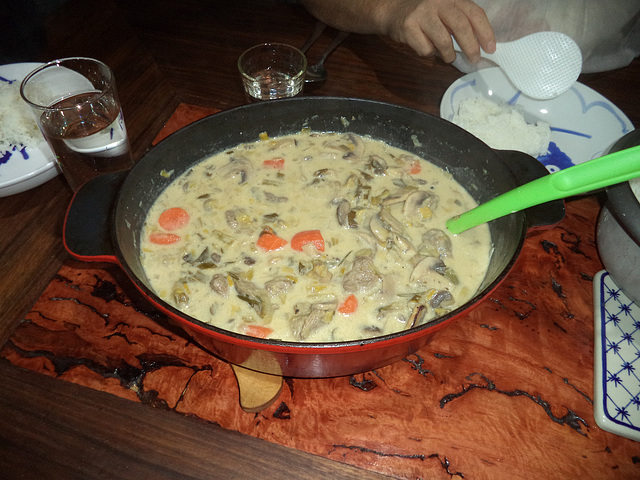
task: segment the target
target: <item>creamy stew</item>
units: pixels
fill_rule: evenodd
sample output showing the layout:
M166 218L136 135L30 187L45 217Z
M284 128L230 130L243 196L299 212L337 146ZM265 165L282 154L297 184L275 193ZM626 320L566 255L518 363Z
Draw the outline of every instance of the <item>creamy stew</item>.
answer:
M400 331L425 323L465 303L474 295L485 276L492 246L488 226L481 226L454 236L446 231L445 220L475 206L474 200L448 173L415 155L373 139L352 134L302 132L295 135L261 139L212 156L185 172L169 185L150 210L142 234L141 259L145 272L157 295L186 314L221 328L250 336L299 342L335 342L375 337Z

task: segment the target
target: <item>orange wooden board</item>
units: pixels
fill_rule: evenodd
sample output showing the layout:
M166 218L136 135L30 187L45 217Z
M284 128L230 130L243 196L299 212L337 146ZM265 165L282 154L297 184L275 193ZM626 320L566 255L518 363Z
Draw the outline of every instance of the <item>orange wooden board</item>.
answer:
M123 272L115 265L67 261L2 349L0 355L13 364L158 408L168 409L266 440L400 478L593 478L593 465L606 466L598 478L640 478L640 444L602 431L593 421L593 329L592 276L602 268L596 250L593 226L600 207L593 197L568 202L566 220L554 227L530 232L520 257L504 283L474 311L435 335L428 346L398 363L362 374L328 379L287 379L277 402L258 414L248 414L239 407L237 382L230 366L190 341L136 291ZM159 138L214 111L182 104Z

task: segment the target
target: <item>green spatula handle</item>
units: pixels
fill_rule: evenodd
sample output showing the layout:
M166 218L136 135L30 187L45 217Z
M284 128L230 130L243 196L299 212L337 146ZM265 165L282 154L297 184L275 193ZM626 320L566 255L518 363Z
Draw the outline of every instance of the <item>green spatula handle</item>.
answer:
M631 148L606 155L546 176L528 183L496 197L485 203L473 209L447 221L447 228L454 235L476 226L515 212L540 204L559 199L585 193L632 179L640 176L640 145Z

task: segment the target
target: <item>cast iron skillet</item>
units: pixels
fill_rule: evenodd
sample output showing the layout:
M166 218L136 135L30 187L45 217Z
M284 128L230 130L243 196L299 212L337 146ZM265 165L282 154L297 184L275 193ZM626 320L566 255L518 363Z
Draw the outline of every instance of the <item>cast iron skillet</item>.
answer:
M322 377L346 375L371 370L401 359L423 347L433 333L476 306L505 278L520 252L527 229L556 223L564 217L564 202L558 201L495 220L489 224L494 248L487 275L474 298L456 310L427 324L399 333L366 340L336 343L299 343L257 339L229 332L191 318L157 297L151 289L139 260L139 239L147 212L157 197L171 181L195 164L213 154L241 143L257 140L263 131L271 137L299 132L303 128L321 132L352 132L373 137L421 156L450 172L478 202L483 202L522 183L546 174L546 169L532 157L516 152L496 152L474 137L451 123L419 111L379 102L348 98L302 97L247 105L210 116L192 124L160 142L126 174L107 175L94 180L80 189L74 197L67 213L64 235L65 246L75 258L85 261L107 261L118 263L142 293L203 347L229 362L265 373L297 377Z

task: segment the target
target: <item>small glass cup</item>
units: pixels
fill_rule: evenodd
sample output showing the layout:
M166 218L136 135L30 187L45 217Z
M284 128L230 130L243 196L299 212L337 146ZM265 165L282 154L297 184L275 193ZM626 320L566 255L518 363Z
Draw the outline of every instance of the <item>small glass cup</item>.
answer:
M129 141L117 93L114 75L108 66L95 59L78 57L57 60L44 64L25 77L20 88L21 96L29 106L45 138L56 155L57 162L65 178L73 191L89 180L101 174L128 169L133 165Z
M251 101L258 100L270 100L297 96L302 91L307 64L306 56L298 49L290 45L279 43L265 43L253 47L247 50L239 57L238 68L242 78L242 82L246 93Z

